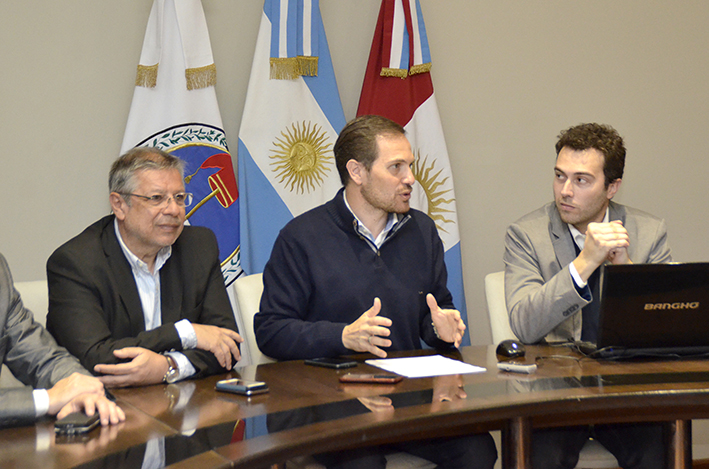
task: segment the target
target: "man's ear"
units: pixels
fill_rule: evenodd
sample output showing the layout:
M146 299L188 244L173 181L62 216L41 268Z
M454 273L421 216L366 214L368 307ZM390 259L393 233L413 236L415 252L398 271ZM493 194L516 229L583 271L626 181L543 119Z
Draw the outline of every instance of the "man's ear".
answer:
M607 191L607 197L609 200L613 198L621 186L622 180L620 177L609 184Z
M128 206L123 196L115 192L111 192L109 196L109 200L111 207L112 211L118 220L124 220L126 215L126 211Z
M361 163L351 158L346 164L347 169L351 180L358 186L362 184L364 180L364 173L367 169Z

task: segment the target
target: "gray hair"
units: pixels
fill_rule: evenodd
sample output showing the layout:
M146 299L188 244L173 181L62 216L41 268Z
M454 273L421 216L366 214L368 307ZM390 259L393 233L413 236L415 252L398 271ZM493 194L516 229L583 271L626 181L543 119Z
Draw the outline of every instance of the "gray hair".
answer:
M135 192L136 182L134 177L137 172L144 170L167 170L174 169L178 170L182 178L184 178L184 172L185 162L182 160L160 149L152 147L137 147L130 150L118 158L112 165L109 174L109 191L123 194ZM124 198L129 204L129 197L124 196Z

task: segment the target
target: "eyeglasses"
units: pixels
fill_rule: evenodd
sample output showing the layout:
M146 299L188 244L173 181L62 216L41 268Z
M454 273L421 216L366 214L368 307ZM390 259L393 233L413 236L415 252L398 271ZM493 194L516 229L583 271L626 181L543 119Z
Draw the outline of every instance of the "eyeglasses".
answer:
M147 196L133 193L121 193L121 195L138 197L144 199L150 205L156 207L163 207L169 204L170 199L174 200L177 205L183 207L189 206L191 204L193 197L193 193L180 192L170 196L162 194L156 194L151 196Z

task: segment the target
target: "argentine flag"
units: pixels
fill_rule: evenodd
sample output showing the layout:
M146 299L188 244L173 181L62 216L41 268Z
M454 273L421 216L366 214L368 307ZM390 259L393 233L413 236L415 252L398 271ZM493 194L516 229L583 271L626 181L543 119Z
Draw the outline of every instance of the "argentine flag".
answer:
M261 273L271 253L273 244L281 228L294 217L331 199L341 186L334 160L333 146L345 121L320 12L318 0L265 0L239 135L238 152L241 224L241 264L246 274Z
M411 206L429 214L435 223L444 245L449 288L455 304L467 326L468 320L464 293L459 232L452 173L430 74L431 60L427 37L419 0L383 0L371 49L358 109L357 115L374 114L384 116L404 126L415 157L414 172L416 179L413 189ZM461 345L471 344L467 328Z

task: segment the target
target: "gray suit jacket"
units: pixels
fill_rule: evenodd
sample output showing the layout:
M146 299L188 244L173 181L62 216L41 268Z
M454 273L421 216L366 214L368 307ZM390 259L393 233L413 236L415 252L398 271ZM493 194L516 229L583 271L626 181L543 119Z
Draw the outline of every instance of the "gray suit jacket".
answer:
M50 388L61 379L77 372L90 375L66 350L58 346L53 338L42 325L34 321L32 313L23 306L20 296L14 287L10 271L5 259L0 253L0 363L5 363L15 376L26 385L25 387L0 389L0 426L10 426L30 423L35 420L35 411L32 388Z
M568 227L561 219L555 204L552 202L523 217L508 228L505 239L505 293L511 328L520 340L526 343L535 343L545 339L550 342L580 340L582 319L579 313L588 302L578 294L567 266L577 257ZM633 263L665 263L671 261L665 221L641 211L611 202L609 220L622 220L629 235L628 255Z

